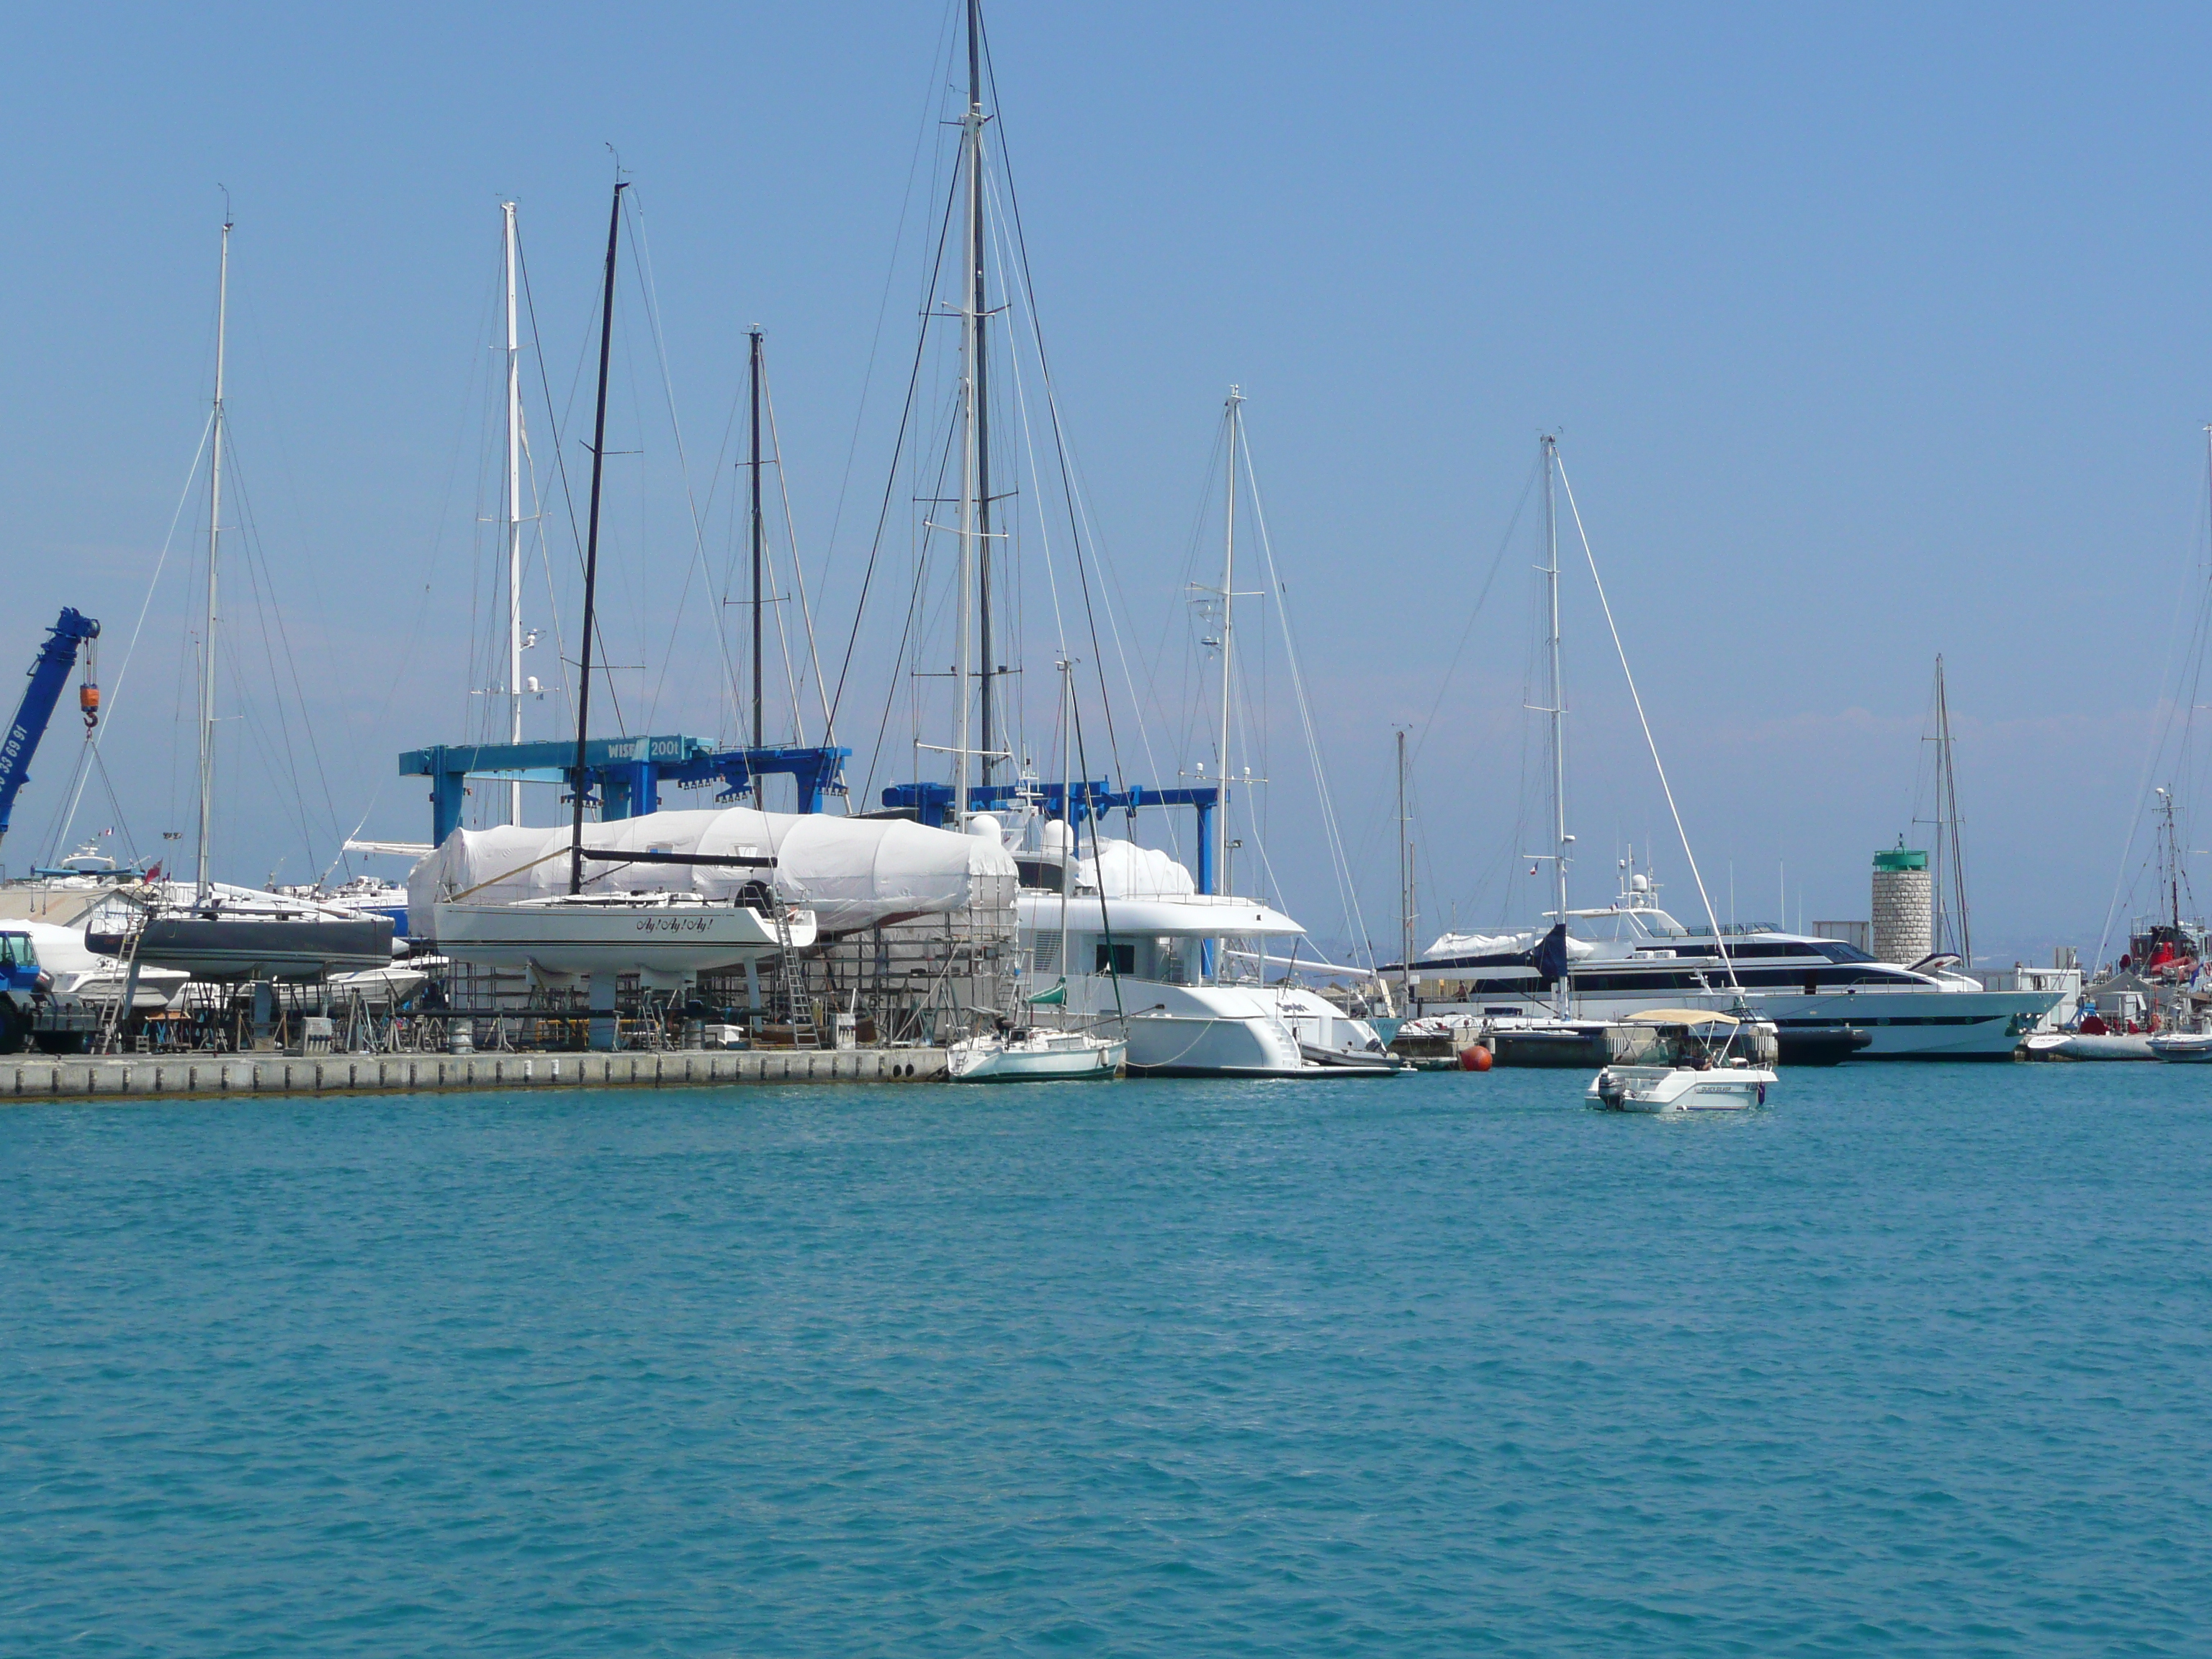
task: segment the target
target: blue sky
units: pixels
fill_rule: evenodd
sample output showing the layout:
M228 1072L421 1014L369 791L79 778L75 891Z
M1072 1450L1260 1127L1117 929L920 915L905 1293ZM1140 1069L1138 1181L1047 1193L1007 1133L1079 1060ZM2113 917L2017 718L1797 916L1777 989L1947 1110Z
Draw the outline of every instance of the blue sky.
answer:
M1908 826L1931 659L1948 661L1978 933L2004 952L2095 939L2203 574L2204 421L2212 416L2200 77L2212 25L2198 10L1032 6L990 9L1003 118L1061 402L1134 638L1187 634L1182 595L1223 392L1237 382L1371 931L1388 936L1395 869L1382 817L1393 724L1426 717L1545 428L1556 428L1701 861L1746 915L1775 911L1778 862L1808 918L1865 915L1868 854ZM397 750L467 732L483 380L500 197L520 201L550 382L563 400L586 343L611 142L636 181L678 413L703 480L742 379L744 327L768 329L795 518L825 632L843 637L913 335L912 256L942 101L933 67L948 17L937 3L799 8L50 9L15 19L1 112L19 185L0 297L13 326L0 371L10 646L23 661L60 603L100 615L112 685L204 418L220 182L237 215L232 409L255 526L320 752L310 818L400 836L426 832L419 783L389 777ZM1511 553L1419 749L1425 927L1496 920L1523 801L1522 685L1532 625L1525 546ZM633 326L619 613L638 660L672 659L656 725L713 732L709 636L662 629L691 557L672 438L641 321ZM1585 576L1568 596L1580 894L1601 897L1619 847L1667 827ZM181 543L118 703L107 766L142 849L185 812ZM224 873L299 879L313 853L272 767L240 752L228 771ZM1323 934L1342 927L1281 710L1268 843L1287 896ZM9 866L40 848L71 741L59 731L17 811ZM898 617L871 610L863 646L883 660Z

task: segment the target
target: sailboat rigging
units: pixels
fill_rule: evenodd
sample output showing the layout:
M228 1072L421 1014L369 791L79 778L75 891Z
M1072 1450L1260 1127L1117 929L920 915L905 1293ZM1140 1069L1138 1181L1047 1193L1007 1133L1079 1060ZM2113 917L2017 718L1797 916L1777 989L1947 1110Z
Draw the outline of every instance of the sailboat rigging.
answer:
M1444 980L1453 990L1416 1012L1483 1020L1493 1048L1510 1041L1525 1050L1509 1063L1582 1065L1607 1058L1599 1042L1607 1024L1659 1009L1687 1016L1685 1024L1723 1013L1775 1024L1786 1057L1794 1041L1819 1045L1845 1027L1872 1030L1869 1057L2004 1056L2057 1000L2056 993L1995 991L1932 963L1923 969L1880 963L1850 944L1766 927L1723 924L1703 882L1554 439L1540 441L1545 485L1543 608L1547 702L1528 706L1546 722L1553 850L1523 857L1553 863L1550 926L1487 934L1446 932L1413 962L1422 981ZM1558 506L1571 514L1658 781L1695 885L1704 927L1686 927L1660 908L1657 884L1624 859L1620 893L1607 905L1571 908L1568 884L1575 838L1567 828Z
M226 392L229 256L234 222L227 209L221 229L216 333L210 442L210 508L198 658L197 840L193 882L187 899L179 883L162 882L101 908L87 925L87 944L97 952L128 957L135 967L181 970L203 981L318 981L335 972L386 968L392 963L392 917L320 903L309 897L230 886L215 879L213 860L224 465L228 435Z
M811 910L787 910L769 884L749 881L729 902L716 902L692 890L585 891L587 886L633 866L669 866L772 871L776 860L756 846L721 852L677 851L668 845L629 847L623 830L600 839L626 844L592 846L585 832L586 811L592 800L591 698L617 262L626 179L614 185L604 264L591 477L586 531L575 732L567 846L458 891L441 893L434 907L434 929L441 951L459 961L492 968L525 969L550 983L580 975L590 980L594 1046L613 1044L616 978L634 972L647 984L672 988L702 972L717 971L811 945L817 928ZM565 854L566 894L506 902L471 902L477 895ZM602 867L587 878L586 865Z
M1971 924L1966 896L1961 821L1959 811L1944 660L1940 653L1936 659L1930 697L1929 729L1923 736L1923 744L1934 747L1931 817L1915 821L1929 823L1934 830L1930 872L1933 904L1932 951L1957 957L1960 967L1972 968Z

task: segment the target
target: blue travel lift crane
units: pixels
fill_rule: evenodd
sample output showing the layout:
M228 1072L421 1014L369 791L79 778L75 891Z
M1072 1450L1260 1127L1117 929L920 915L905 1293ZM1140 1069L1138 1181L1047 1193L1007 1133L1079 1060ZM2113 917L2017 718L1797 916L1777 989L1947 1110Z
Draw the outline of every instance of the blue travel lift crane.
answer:
M91 669L89 646L99 635L100 623L71 608L64 608L29 672L29 684L0 750L0 837L4 837L16 798L27 778L28 769L82 647L87 649L87 672L79 699L88 732L98 722L99 692ZM65 1029L46 1001L51 981L40 966L33 941L27 931L0 931L0 1052L18 1053L34 1039L51 1052L76 1051L84 1040L73 1024Z
M30 681L0 750L0 839L5 839L16 797L27 780L29 767L82 647L85 647L88 672L80 692L80 705L88 732L98 723L99 690L91 671L91 643L98 639L101 625L72 608L64 607L29 672Z

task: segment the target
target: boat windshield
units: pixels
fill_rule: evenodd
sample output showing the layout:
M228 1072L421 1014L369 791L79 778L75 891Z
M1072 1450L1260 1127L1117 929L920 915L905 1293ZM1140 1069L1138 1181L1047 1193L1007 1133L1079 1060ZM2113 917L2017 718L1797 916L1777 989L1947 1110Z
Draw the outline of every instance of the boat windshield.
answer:
M1571 932L1576 939L1589 941L1630 941L1655 939L1676 939L1686 937L1687 931L1665 911L1646 904L1569 912L1573 922Z
M1838 963L1874 963L1878 959L1871 954L1844 941L1825 939L1815 942L1814 947L1831 962Z

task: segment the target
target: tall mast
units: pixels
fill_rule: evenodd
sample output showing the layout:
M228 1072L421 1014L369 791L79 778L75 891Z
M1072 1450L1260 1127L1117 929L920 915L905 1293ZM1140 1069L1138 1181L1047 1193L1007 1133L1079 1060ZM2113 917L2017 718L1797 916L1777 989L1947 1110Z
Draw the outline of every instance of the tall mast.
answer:
M587 760L588 712L592 640L595 625L596 566L599 537L605 436L618 238L623 192L628 184L618 179L614 188L604 274L602 331L598 376L583 607L575 759L572 787L573 812L569 894L580 893L583 867L582 834L585 804L590 784Z
M1407 746L1405 729L1401 728L1396 734L1397 793L1401 873L1401 954L1403 1012L1409 1016L1413 1012L1413 1003L1414 973L1413 965L1414 930L1412 848L1408 835L1409 823L1406 789Z
M2169 795L2166 805L2166 832L2169 854L2168 866L2170 902L2170 920L2178 940L2179 923L2179 893L2180 857L2174 823L2172 798Z
M975 571L978 599L979 756L981 782L988 787L994 775L993 678L994 669L990 544L991 500L988 459L988 356L982 334L988 313L985 269L984 198L981 176L983 118L980 0L967 0L969 97L969 195L966 253L969 292L969 305L975 320L975 347L972 361L975 439L976 511Z
M218 576L222 466L226 424L224 392L227 331L228 246L233 225L227 210L221 235L217 339L212 416L210 507L204 629L200 667L200 733L198 759L198 815L196 864L196 902L204 905L212 897L210 864L216 717L216 633L218 618Z
M521 481L522 411L520 392L518 318L518 252L516 203L502 204L507 344L507 588L509 742L520 744L523 727L521 589L523 575ZM508 823L518 826L521 821L521 783L518 779L508 785Z
M1224 894L1232 891L1229 866L1230 836L1230 745L1233 645L1232 628L1237 462L1241 430L1241 389L1232 385L1226 399L1227 447L1221 649L1222 659L1218 760L1219 770L1218 796L1215 811L1218 848L1215 861L1215 889Z
M968 15L971 97L962 125L966 195L965 222L967 254L959 309L962 323L960 358L962 448L959 509L956 685L955 806L956 827L964 830L969 817L971 683L975 676L974 618L971 611L981 534L981 319L980 304L966 275L980 269L981 203L980 160L982 118L980 103L978 0L969 0Z
M1059 878L1060 896L1060 981L1066 984L1068 962L1066 921L1068 889L1073 884L1079 848L1077 835L1072 787L1075 743L1072 660L1063 659L1059 665L1062 679L1063 753L1062 823L1066 834ZM1063 995L1060 1024L1066 1024L1066 1002Z
M751 599L752 619L751 649L752 683L751 744L756 750L763 745L763 574L764 558L764 524L762 497L762 434L761 407L762 331L757 328L750 331ZM757 805L761 804L759 774L755 773Z
M1948 719L1947 684L1943 657L1939 653L1936 659L1932 696L1936 754L1935 781L1935 866L1931 880L1935 927L1931 945L1937 951L1955 946L1963 965L1972 966L1971 933L1963 868L1963 836L1956 795L1953 736Z
M1550 690L1548 714L1553 779L1553 801L1555 836L1554 861L1557 924L1564 926L1567 923L1569 856L1572 841L1566 830L1564 754L1564 702L1562 681L1558 542L1553 474L1557 465L1555 435L1547 434L1541 438L1544 465L1544 506L1547 562L1545 568L1548 608L1547 658ZM1563 1017L1567 1013L1567 985L1564 974L1554 986L1554 1010Z

